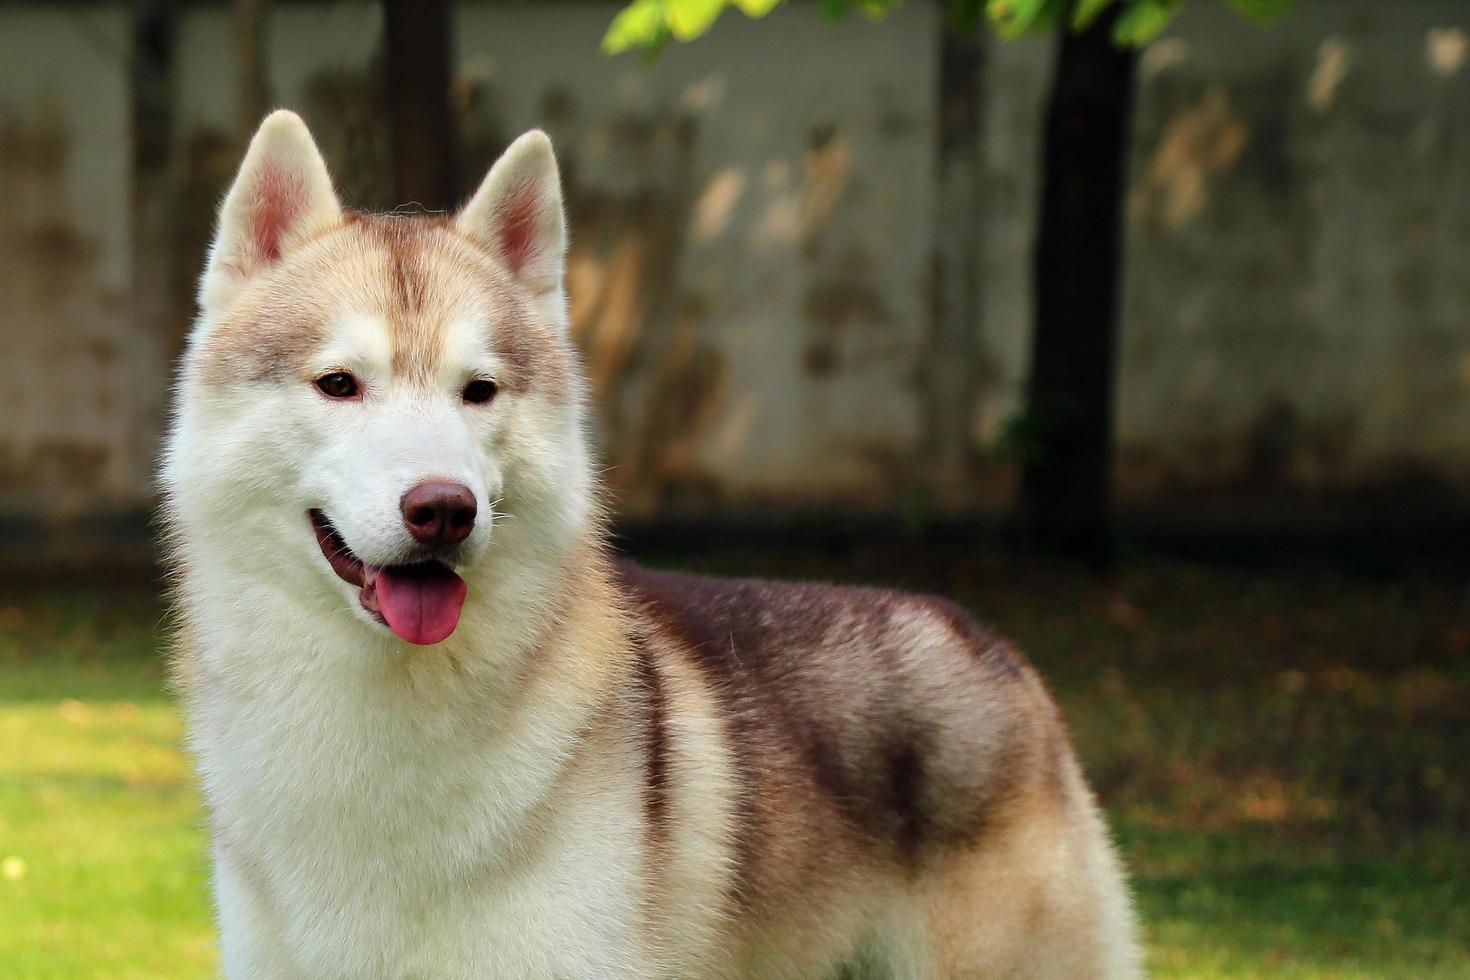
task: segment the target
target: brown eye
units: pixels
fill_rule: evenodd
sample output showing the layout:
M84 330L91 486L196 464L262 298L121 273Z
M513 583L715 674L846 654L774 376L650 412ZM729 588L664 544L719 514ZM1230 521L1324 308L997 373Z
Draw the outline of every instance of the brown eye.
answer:
M476 379L467 384L462 393L463 400L467 403L474 404L486 404L494 398L498 389L494 382L486 379Z
M317 378L315 382L316 387L327 397L335 399L348 399L356 397L360 391L356 379L348 372L332 372Z

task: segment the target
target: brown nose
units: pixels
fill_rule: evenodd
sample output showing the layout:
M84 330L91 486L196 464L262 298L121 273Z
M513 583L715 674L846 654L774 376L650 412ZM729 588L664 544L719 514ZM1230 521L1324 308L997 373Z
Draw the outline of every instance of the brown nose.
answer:
M461 484L442 481L427 481L413 487L402 496L400 504L405 526L418 542L433 545L457 544L467 538L473 529L477 511L476 499L469 488Z

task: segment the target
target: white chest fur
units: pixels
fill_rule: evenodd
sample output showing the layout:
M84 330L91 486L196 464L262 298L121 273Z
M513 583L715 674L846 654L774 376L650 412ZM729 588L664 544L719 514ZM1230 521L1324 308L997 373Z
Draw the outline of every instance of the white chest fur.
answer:
M574 744L574 707L553 703L515 704L500 685L478 685L440 665L381 662L344 676L340 659L321 650L290 658L258 648L209 659L236 665L192 701L191 727L215 834L216 895L228 976L395 977L422 976L606 977L641 975L639 923L643 861L636 781L626 777L637 762L617 742Z

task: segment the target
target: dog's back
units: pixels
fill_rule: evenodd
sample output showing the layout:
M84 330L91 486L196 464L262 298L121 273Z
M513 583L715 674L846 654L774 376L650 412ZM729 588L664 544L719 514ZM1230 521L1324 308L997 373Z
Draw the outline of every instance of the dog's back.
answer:
M857 956L896 976L1117 976L1137 971L1131 913L1118 865L1079 771L1057 710L1032 669L1006 643L948 600L875 589L683 575L622 563L617 578L644 631L650 671L698 677L721 716L728 784L736 796L725 885L741 943L732 968L740 976L815 976ZM658 825L671 809L697 807L657 749L646 755L650 834L669 833ZM653 676L644 713L666 729L682 709L679 696Z

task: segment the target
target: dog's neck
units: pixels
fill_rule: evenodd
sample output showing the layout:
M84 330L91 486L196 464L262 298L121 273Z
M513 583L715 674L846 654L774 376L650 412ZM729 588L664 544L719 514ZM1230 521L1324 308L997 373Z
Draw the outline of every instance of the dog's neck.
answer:
M252 583L228 596L190 594L183 641L196 646L177 670L207 795L220 828L251 818L289 822L291 812L327 819L334 813L392 806L403 812L441 808L463 790L457 782L467 770L481 773L487 832L507 843L528 832L527 821L581 753L581 740L597 713L614 706L632 667L627 624L609 562L594 537L551 570L484 586L449 642L415 648L349 619L342 609L328 622L310 606ZM235 794L242 784L283 803L268 815L244 805ZM509 642L500 632L509 629L528 637Z

